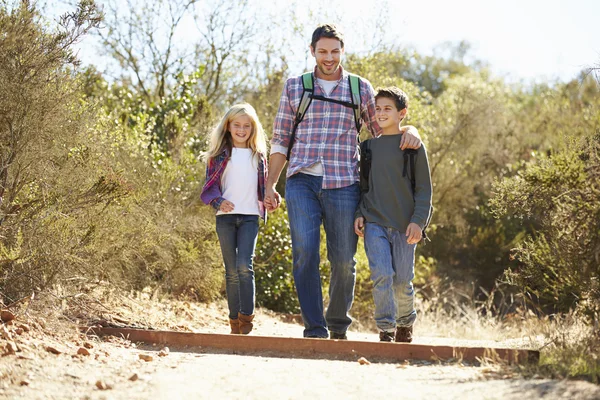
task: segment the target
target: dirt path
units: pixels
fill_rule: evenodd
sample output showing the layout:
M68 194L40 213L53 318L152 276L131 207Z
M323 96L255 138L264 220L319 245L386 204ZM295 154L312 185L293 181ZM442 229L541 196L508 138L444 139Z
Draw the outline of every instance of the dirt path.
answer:
M399 393L411 393L410 398L421 399L517 399L542 398L599 399L600 391L596 386L585 382L568 382L503 378L490 369L475 366L382 364L360 365L356 362L278 358L217 354L200 354L188 352L172 352L165 358L156 357L156 352L142 352L155 354L155 362L141 362L137 357L140 351L114 348L109 358L98 361L75 361L69 356L59 356L53 361L48 360L42 365L23 361L19 363L31 383L24 387L12 385L0 392L0 398L15 399L67 399L76 398L99 399L267 399L342 398L347 399L382 398ZM98 390L95 383L100 380L113 388L108 390ZM134 382L128 380L136 372L140 378Z
M340 398L347 399L397 397L401 392L415 399L516 399L543 398L600 399L600 387L586 382L517 378L511 371L496 365L473 366L456 364L442 365L430 362L376 363L361 365L356 362L328 360L294 359L207 353L199 349L172 349L167 356L158 357L160 346L139 347L124 340L114 339L110 342L90 339L90 356L76 355L77 351L86 341L75 332L52 336L43 330L36 335L34 328L28 337L24 334L19 342L25 351L0 358L0 398L13 399L219 399L267 399ZM257 316L256 334L265 335L299 337L303 329L298 324L285 322L272 313L263 313ZM215 322L204 324L203 332L227 333L224 318L214 317ZM352 332L349 337L354 340L377 340L376 334ZM425 343L445 342L441 339L423 338L418 341ZM58 355L45 351L49 344L63 353ZM139 359L140 354L151 355L154 359L148 363ZM139 378L134 381L129 379L135 374ZM97 386L110 388L101 390Z

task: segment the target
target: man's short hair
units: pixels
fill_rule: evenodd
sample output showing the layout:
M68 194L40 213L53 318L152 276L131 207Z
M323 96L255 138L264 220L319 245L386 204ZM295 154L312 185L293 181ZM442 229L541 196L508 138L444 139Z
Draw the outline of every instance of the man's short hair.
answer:
M316 47L316 43L322 38L330 38L339 40L342 48L344 48L344 36L340 29L334 24L322 24L317 27L313 33L312 37L311 46L314 50Z
M375 99L380 98L388 98L393 100L398 111L400 111L408 107L409 99L406 93L397 87L393 86L389 86L391 87L378 88L376 93Z

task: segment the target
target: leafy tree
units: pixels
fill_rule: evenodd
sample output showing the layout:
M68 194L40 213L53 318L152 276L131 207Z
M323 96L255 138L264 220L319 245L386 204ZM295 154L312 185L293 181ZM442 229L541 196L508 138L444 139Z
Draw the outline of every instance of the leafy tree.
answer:
M128 193L127 185L121 181L118 172L107 169L91 171L85 160L91 156L85 142L86 109L78 103L77 80L74 71L78 63L71 46L100 23L101 16L92 0L82 0L75 11L63 16L55 31L44 29L37 6L28 2L3 3L0 9L0 182L0 282L0 292L12 299L35 287L43 287L51 283L67 268L79 267L78 257L85 241L85 235L80 226L74 227L71 222L89 210L98 210ZM84 174L87 179L79 180L80 174Z

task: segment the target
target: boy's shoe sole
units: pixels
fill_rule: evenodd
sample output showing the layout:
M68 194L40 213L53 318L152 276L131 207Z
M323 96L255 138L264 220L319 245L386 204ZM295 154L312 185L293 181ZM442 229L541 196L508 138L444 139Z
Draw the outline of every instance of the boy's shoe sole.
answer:
M412 342L412 334L413 330L412 326L408 327L398 327L396 328L395 337L395 342L410 343Z
M393 342L394 340L394 332L380 331L379 336L380 342Z
M330 339L345 340L347 340L347 336L346 333L342 333L330 332Z

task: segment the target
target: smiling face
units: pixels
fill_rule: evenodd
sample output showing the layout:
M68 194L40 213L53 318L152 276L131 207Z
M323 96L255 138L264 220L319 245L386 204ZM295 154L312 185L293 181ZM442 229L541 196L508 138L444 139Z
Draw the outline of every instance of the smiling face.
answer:
M340 68L341 58L344 52L343 44L337 39L323 37L316 42L314 48L311 45L311 53L315 58L317 66L317 77L326 80L335 80L339 79L341 72Z
M407 113L407 109L398 110L393 99L385 97L376 97L376 119L378 124L382 129L384 134L396 134L400 133L399 129L400 123Z
M231 135L232 139L232 143L233 147L242 148L248 148L248 140L252 134L252 122L251 118L247 115L238 115L230 121L228 125L228 129Z

